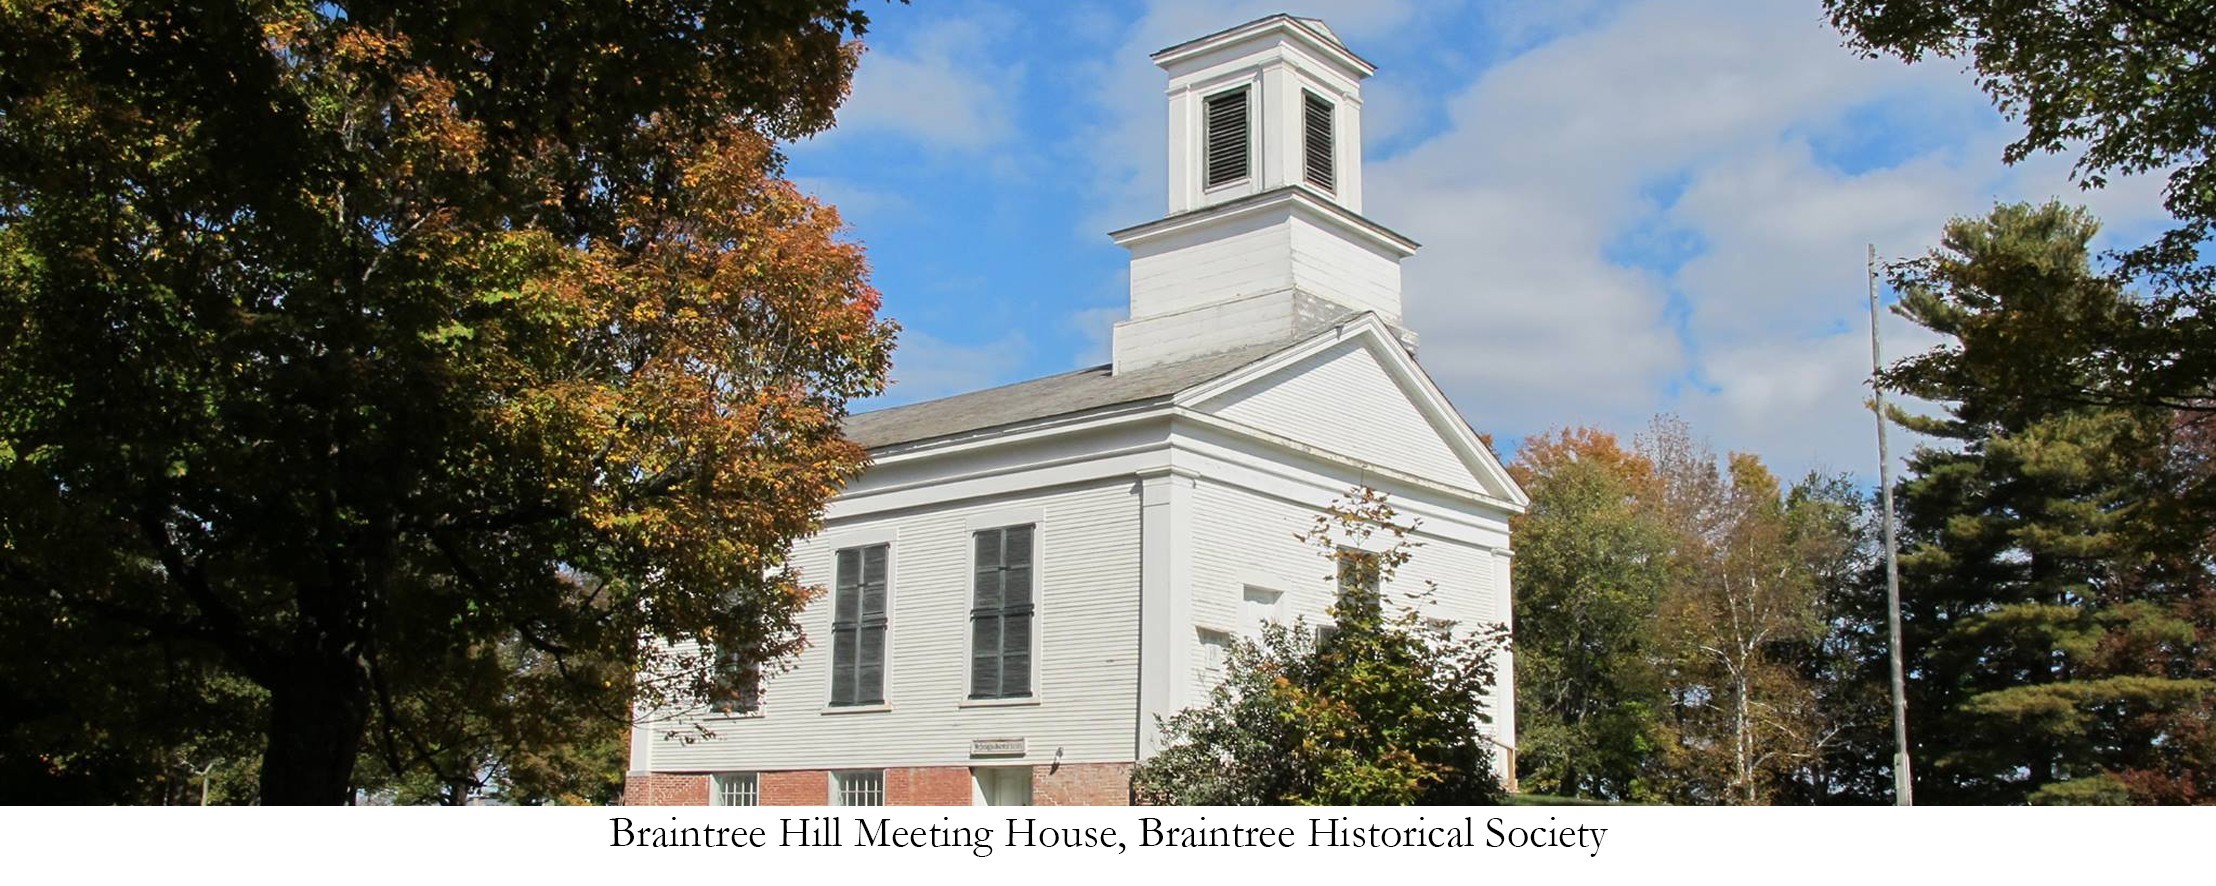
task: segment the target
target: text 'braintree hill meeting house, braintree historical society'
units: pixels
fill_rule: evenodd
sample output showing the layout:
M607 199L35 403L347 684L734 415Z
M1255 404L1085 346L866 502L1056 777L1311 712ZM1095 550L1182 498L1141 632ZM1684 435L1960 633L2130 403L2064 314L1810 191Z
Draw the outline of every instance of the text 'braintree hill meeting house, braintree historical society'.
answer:
M1403 326L1400 263L1418 244L1362 214L1361 83L1375 70L1320 21L1277 14L1165 49L1151 57L1168 74L1168 214L1110 235L1130 252L1130 319L1115 325L1111 364L852 417L846 434L870 451L874 464L829 505L823 532L796 545L791 565L827 591L801 615L808 648L735 706L659 713L633 730L626 802L638 804L1127 804L1132 766L1155 750L1158 718L1203 701L1222 674L1230 642L1271 620L1321 622L1337 590L1328 562L1295 536L1352 486L1374 486L1420 524L1418 553L1384 589L1439 586L1428 615L1469 626L1510 622L1508 519L1527 499L1415 360L1416 335ZM1504 658L1488 727L1496 745L1515 745L1512 663Z

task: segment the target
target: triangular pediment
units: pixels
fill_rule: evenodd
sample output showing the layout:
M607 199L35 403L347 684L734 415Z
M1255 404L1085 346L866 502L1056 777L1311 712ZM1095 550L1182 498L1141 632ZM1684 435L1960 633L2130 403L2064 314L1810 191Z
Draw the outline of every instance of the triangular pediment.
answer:
M1343 459L1486 498L1520 509L1528 501L1497 459L1375 315L1364 315L1243 369L1179 393L1177 404L1266 437L1287 441Z

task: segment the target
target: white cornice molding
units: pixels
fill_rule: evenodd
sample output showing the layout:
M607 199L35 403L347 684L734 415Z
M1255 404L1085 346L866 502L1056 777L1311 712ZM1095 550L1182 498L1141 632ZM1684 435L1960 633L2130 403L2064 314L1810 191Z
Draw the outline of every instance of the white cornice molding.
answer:
M1303 342L1236 371L1178 393L1172 401L1175 406L1190 408L1268 375L1324 349L1349 340L1361 339L1390 377L1411 395L1414 403L1450 447L1488 488L1484 494L1503 502L1520 514L1531 502L1505 468L1415 360L1397 343L1388 324L1372 312L1343 321Z
M1248 196L1114 231L1108 235L1120 246L1132 248L1150 241L1205 227L1250 217L1275 213L1302 212L1311 220L1336 229L1392 253L1397 258L1407 258L1421 247L1418 242L1318 195L1306 184L1291 184Z
M1166 68L1222 48L1276 33L1280 33L1305 48L1320 54L1359 78L1365 78L1375 73L1377 67L1301 19L1288 14L1278 13L1154 52L1149 58L1157 65Z
M1339 465L1363 469L1421 488L1446 493L1510 513L1521 513L1529 507L1529 498L1421 368L1399 346L1386 323L1374 314L1361 314L1244 367L1187 388L1171 396L1113 408L1010 425L970 435L903 445L873 454L877 465L905 464L1002 448L1132 424L1173 418L1185 420L1276 449ZM1411 394L1415 405L1486 488L1467 490L1316 449L1308 445L1200 412L1198 405L1260 379L1323 350L1353 340L1369 350L1393 380ZM890 492L913 492L934 484L1003 474L1016 465L974 470L958 476L919 478L894 486L867 489L856 493L864 497ZM1079 454L1022 466L1029 468L1072 465L1114 456L1162 450L1166 443L1151 443L1092 454Z

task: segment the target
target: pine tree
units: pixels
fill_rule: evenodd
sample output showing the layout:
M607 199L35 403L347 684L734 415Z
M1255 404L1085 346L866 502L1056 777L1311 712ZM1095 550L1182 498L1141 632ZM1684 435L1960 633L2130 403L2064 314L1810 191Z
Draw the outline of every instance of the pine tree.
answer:
M1901 314L1950 340L1935 350L1895 365L1884 378L1891 389L1941 404L1938 416L1893 415L1895 421L1936 441L1915 450L1898 494L1905 532L1903 610L1918 800L1943 803L2126 802L2135 796L2121 772L2176 772L2178 763L2159 759L2186 738L2191 724L2206 723L2216 686L2206 666L2205 586L2206 556L2164 516L2182 482L2174 462L2177 416L2162 410L2058 395L2096 382L2094 368L2055 364L2041 344L2058 330L2109 325L2131 307L2129 294L2090 267L2087 246L2098 226L2082 211L2049 204L2000 206L1987 218L1950 223L1939 250L1900 269Z

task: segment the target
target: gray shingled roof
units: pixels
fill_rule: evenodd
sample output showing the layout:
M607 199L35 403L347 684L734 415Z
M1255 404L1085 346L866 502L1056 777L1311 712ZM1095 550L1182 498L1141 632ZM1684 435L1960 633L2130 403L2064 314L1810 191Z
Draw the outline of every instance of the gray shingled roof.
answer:
M1291 340L1266 344L1113 375L1105 365L924 402L851 415L843 427L848 438L870 450L986 430L998 427L1151 400L1167 400L1180 391L1220 377L1294 344Z

